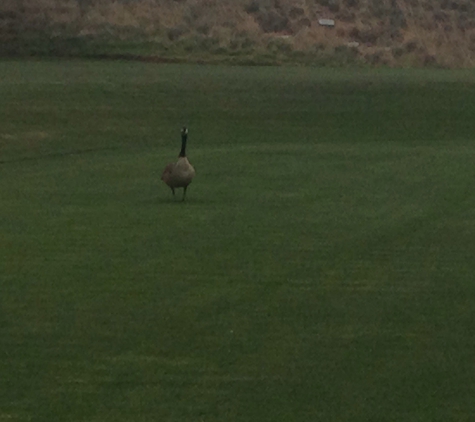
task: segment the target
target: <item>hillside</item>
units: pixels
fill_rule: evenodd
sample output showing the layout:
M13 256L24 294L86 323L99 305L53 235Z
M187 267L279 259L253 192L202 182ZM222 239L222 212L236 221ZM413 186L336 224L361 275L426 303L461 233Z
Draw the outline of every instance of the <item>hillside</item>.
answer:
M371 65L469 67L475 64L475 2L468 0L115 0L2 0L0 7L0 53L4 55L21 54L89 55L116 54L131 54L155 58L232 61L237 62L305 62L322 65L359 63ZM334 22L334 26L322 26L322 19Z

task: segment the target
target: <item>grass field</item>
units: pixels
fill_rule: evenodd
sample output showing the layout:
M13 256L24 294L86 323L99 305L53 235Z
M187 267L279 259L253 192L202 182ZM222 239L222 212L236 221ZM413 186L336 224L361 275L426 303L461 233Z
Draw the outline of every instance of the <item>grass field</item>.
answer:
M475 72L218 67L111 62L5 62L0 62L0 422L7 421L469 421L475 419L475 192ZM173 200L170 191L160 181L161 169L179 154L181 125L189 125L189 158L198 171L185 203Z

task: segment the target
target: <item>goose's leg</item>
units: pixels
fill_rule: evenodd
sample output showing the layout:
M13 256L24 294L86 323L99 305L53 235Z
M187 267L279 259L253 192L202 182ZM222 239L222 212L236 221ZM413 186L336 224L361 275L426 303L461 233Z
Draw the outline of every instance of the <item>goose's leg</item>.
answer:
M182 201L185 201L187 187L186 185L184 188Z
M172 186L171 188L172 192L174 197L175 197L175 190Z

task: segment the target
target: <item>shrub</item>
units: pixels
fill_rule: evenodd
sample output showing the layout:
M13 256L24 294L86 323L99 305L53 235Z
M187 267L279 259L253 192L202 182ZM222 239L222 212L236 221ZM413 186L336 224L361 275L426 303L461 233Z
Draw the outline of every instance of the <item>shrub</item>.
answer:
M295 19L305 14L305 12L303 8L299 7L294 7L289 11L288 15L291 19Z
M178 27L169 28L167 32L167 36L170 41L175 41L179 39L187 32L186 29L180 26L176 26Z
M404 49L400 47L396 47L392 49L392 54L394 58L398 58L402 56L404 53Z
M353 27L349 32L348 36L349 35L353 40L360 40L360 32L358 28L357 27Z
M449 8L452 10L458 10L459 6L457 3L458 2L453 1L449 4Z
M380 18L384 17L385 13L386 12L384 3L380 0L371 0L369 4L369 9L372 14L378 18Z
M398 29L392 29L390 32L390 39L394 42L400 42L403 40L403 36L402 32Z
M294 34L295 33L296 33L302 30L302 29L311 27L311 21L307 18L302 18L292 26Z
M422 7L425 11L432 12L434 9L434 7L432 3L428 2L424 2L422 5Z
M353 22L355 19L355 13L345 8L343 9L341 9L337 17L340 20L344 22Z
M262 30L267 33L276 32L282 32L289 29L289 20L287 17L280 14L274 10L269 10L258 12L257 20Z
M259 1L257 0L252 0L251 2L246 5L244 9L247 13L252 14L257 13L260 9Z
M459 10L460 12L465 14L469 12L470 8L469 4L467 3L462 3L460 4L459 5Z
M200 49L207 51L213 51L219 48L219 39L215 37L198 37L197 39Z
M409 53L414 52L417 48L418 46L417 41L413 40L410 40L404 44L404 50Z
M340 64L349 64L354 62L358 56L359 54L357 48L353 47L349 47L345 45L341 45L341 46L336 47L334 51L335 60Z
M272 39L268 42L267 47L268 51L272 52L273 53L288 53L292 51L292 46L290 42L284 39L278 38L274 38L276 39Z
M316 43L313 48L313 51L316 52L321 52L325 50L325 45L321 43Z
M346 35L346 31L342 28L338 28L337 31L337 36L341 38L344 38Z
M359 31L359 34L357 39L363 43L372 44L376 44L380 35L380 33L378 29L374 28L366 28L366 29ZM352 31L350 34L354 33Z
M433 66L437 65L437 60L435 56L427 53L423 56L423 65L426 66Z
M209 35L210 31L210 27L207 23L203 23L205 24L199 25L196 29L196 31L200 34L205 35Z
M387 62L384 58L381 52L374 52L376 53L371 53L366 55L365 57L365 61L371 65L383 65L387 64Z
M434 13L434 20L437 22L444 22L448 21L448 17L447 13L446 13L442 11L437 11L439 12Z
M248 37L246 37L242 39L241 46L242 49L252 49L255 45L255 41L252 39Z
M339 3L335 0L330 0L328 5L329 9L332 13L337 13L340 9Z
M397 9L393 9L391 14L390 17L390 23L391 27L396 28L406 28L407 26L407 22L404 14L398 7Z
M435 29L436 29L436 24L431 20L426 20L419 23L420 27L426 30L431 31Z

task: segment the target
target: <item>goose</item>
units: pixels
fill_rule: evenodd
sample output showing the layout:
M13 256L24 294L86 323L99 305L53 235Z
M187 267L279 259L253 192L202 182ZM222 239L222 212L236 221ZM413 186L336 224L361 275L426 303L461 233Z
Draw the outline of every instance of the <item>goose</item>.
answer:
M175 189L183 187L183 201L185 200L186 192L188 186L195 175L195 170L186 157L186 148L188 132L188 128L183 127L181 131L182 144L180 153L176 162L168 164L163 171L161 178L171 189L174 197L175 195Z

